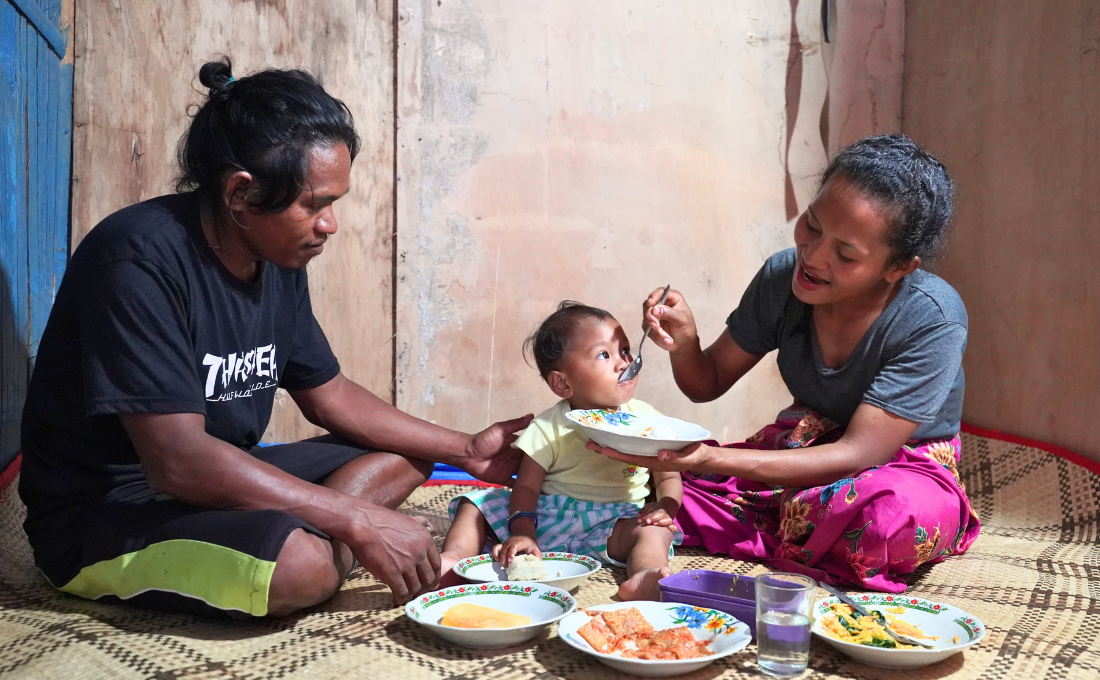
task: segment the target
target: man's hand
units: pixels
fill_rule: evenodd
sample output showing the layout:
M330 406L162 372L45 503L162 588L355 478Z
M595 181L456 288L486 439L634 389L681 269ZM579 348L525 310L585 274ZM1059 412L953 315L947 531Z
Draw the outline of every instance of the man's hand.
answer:
M358 524L361 528L356 539L346 542L362 566L370 573L390 587L395 605L400 605L422 593L435 588L439 583L441 562L427 521L364 502L359 505L362 511Z
M648 504L642 508L637 517L639 524L646 525L660 526L671 529L673 528L673 516L676 510L671 510L671 503L666 503L661 501L657 501ZM675 503L677 508L679 503Z
M708 466L711 459L711 448L705 444L698 442L690 444L680 451L661 450L656 458L648 456L641 456L626 454L611 448L603 447L591 440L586 445L587 449L595 451L617 461L636 466L648 468L652 470L677 472L690 471L708 472Z
M496 423L472 437L466 451L466 460L460 467L476 478L494 484L511 485L513 476L517 471L524 454L511 446L516 438L516 433L527 427L533 418L532 413L522 417Z
M492 552L493 558L505 567L509 566L516 555L521 553L525 553L533 555L541 559L542 554L535 539L528 536L520 535L513 535L504 542L493 547Z

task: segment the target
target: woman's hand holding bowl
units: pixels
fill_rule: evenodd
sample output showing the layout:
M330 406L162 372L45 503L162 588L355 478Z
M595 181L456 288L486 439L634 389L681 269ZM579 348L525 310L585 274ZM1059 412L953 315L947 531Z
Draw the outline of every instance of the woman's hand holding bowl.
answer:
M653 340L664 349L672 352L698 343L698 334L693 315L682 294L676 290L670 290L664 305L657 305L664 290L658 287L643 303L643 328L648 328Z
M661 450L656 458L649 456L640 456L623 453L614 449L603 447L591 440L586 444L586 448L627 464L652 470L681 472L686 471L695 471L706 472L711 460L712 448L701 442L692 443L679 451Z

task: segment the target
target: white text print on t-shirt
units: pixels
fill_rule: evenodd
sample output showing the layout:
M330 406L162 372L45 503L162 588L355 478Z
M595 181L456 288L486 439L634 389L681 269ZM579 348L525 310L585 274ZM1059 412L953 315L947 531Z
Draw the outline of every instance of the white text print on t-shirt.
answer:
M231 353L223 357L206 353L202 364L209 367L205 384L205 396L207 401L228 401L251 396L254 391L272 388L278 386L278 371L275 359L275 347L272 343L246 352Z

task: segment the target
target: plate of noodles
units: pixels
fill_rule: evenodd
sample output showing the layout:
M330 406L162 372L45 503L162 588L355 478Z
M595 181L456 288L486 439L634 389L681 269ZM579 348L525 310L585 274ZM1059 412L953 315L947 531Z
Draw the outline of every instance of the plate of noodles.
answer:
M978 618L952 605L900 594L853 594L851 598L871 613L872 617L861 617L835 597L820 599L814 607L813 633L825 642L852 658L869 665L894 669L917 668L938 662L980 642L986 634L986 627ZM884 620L898 633L929 641L935 646L926 648L901 645L882 630Z

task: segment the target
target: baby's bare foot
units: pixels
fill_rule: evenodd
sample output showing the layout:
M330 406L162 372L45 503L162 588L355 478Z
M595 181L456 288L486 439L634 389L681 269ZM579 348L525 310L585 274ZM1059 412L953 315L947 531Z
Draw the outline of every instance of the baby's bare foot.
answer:
M441 564L441 576L439 585L440 589L469 582L453 572L454 565L467 557L461 554L445 551L440 554Z
M618 591L619 600L649 600L660 601L659 581L673 573L669 567L661 567L641 571L636 573L621 585Z

